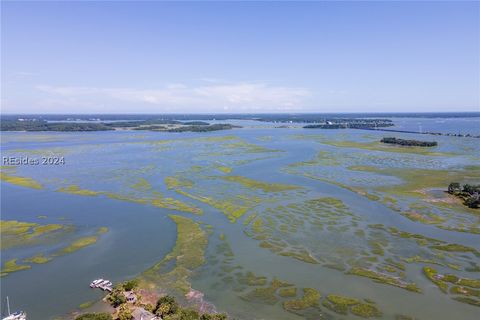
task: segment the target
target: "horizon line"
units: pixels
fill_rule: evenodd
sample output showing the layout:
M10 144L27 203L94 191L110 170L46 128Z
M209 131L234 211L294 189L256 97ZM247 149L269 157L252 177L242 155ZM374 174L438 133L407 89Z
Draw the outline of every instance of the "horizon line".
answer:
M480 114L480 110L478 111L384 111L386 112L371 111L361 112L357 111L321 112L254 112L250 113L246 112L183 112L147 113L140 112L116 113L95 113L97 112L84 113L80 112L76 113L69 112L65 113L48 113L50 112L42 113L10 113L0 112L0 116L6 115L10 116L15 115L275 115L279 114L292 115L303 115L308 114L312 115L319 114L444 114L459 113Z

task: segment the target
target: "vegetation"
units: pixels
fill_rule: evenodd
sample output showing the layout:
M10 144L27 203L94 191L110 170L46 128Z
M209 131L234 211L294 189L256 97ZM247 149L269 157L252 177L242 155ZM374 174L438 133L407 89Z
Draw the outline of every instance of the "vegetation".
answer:
M155 286L160 285L177 291L183 295L189 292L191 288L189 279L193 271L204 263L205 259L204 255L208 241L206 233L200 228L199 224L187 218L170 214L170 218L177 224L177 239L173 250L168 254L158 263L143 273L141 280L143 280L148 284Z
M63 237L74 230L74 227L70 225L52 224L41 225L36 223L25 222L21 222L14 220L0 220L1 246L1 250L5 249L20 246L32 247L41 244L53 245L62 241ZM17 259L13 259L5 262L2 272L2 276L6 276L9 273L22 270L30 269L32 264L43 264L49 262L55 257L60 255L72 253L84 247L94 244L97 240L98 236L107 232L107 228L101 226L94 235L87 237L80 238L74 241L69 245L49 255L45 255L42 253L38 253L30 257L22 259L23 264L17 264Z
M441 274L435 269L426 265L423 269L424 275L433 283L444 293L447 294L448 293L456 295L453 299L463 303L472 304L470 305L480 306L480 301L475 299L480 297L480 279L474 279L464 278L451 274ZM448 287L453 284L450 288Z
M378 308L371 302L363 303L360 300L353 298L336 295L328 295L322 304L326 308L339 314L346 315L350 312L360 317L366 318L375 317L380 317L382 314Z
M304 126L303 128L308 129L370 129L380 127L387 127L395 125L390 121L392 120L381 119L337 119L339 120L327 121L325 123L317 124L313 124Z
M227 216L232 223L245 214L249 210L255 206L258 202L258 198L248 199L244 198L242 203L233 202L240 200L237 198L231 199L225 198L219 199L215 199L211 197L207 197L193 194L180 189L175 189L176 192L180 194L193 199L207 204L219 210Z
M123 283L122 286L125 291L130 291L134 289L138 286L139 282L139 280L137 279L132 279L134 280L129 280Z
M171 132L206 132L213 131L226 130L240 127L229 124L213 124L211 125L192 125L182 126L175 128L173 128L166 131Z
M414 292L421 292L420 288L418 288L416 284L412 283L408 283L401 280L396 277L386 274L381 273L376 271L359 267L354 267L346 274L350 274L358 276L366 277L372 279L376 282L398 287Z
M480 253L477 249L459 244L445 244L443 245L435 245L431 246L432 249L441 250L439 251L456 252L470 252L479 257L480 257Z
M57 254L65 254L74 252L88 246L95 244L97 240L97 236L90 236L86 237L80 238L74 241L69 245L60 250Z
M288 288L281 288L279 291L279 296L282 297L295 297L297 294L297 288L295 287L290 287Z
M48 122L44 120L26 120L22 121L16 120L10 120L2 119L0 122L0 131L68 131L101 131L114 130L114 129L102 123L82 122Z
M283 304L283 308L288 311L296 311L306 309L311 307L315 307L319 305L319 299L321 298L321 294L316 290L312 288L304 288L303 290L304 294L302 298L297 300L289 300L284 302Z
M451 182L448 187L448 193L453 195L463 200L464 205L469 206L467 207L476 209L480 207L480 185L476 185L464 184L463 187L457 182Z
M61 249L54 254L55 255L53 256L60 255L71 253L79 250L85 247L92 245L96 243L100 235L105 233L108 232L108 228L102 227L97 230L97 231L95 235L83 237L75 240L72 242L67 246Z
M323 306L335 312L340 314L347 315L349 310L349 307L360 303L361 302L357 299L329 294L326 298L322 303Z
M0 172L0 180L9 183L20 186L36 189L42 189L43 187L40 183L30 178L26 177L22 177L10 175L3 172Z
M133 197L132 195L126 196L121 194L101 191L95 191L86 189L82 189L76 185L70 185L70 186L61 188L56 191L61 192L84 196L96 196L103 195L111 199L123 201L127 201L144 204L150 204L157 207L175 210L197 214L202 214L202 210L176 199L168 197L164 197L161 193L154 191L150 192L150 196L142 198ZM141 191L146 192L150 191L152 188L148 181L142 178L136 183L130 186L132 188Z
M241 184L245 187L255 189L259 189L265 192L279 192L293 190L301 189L301 187L293 185L289 185L276 183L267 183L262 181L256 180L241 176L236 176L231 175L229 176L225 176L219 177L224 180Z
M29 265L21 265L17 264L17 259L12 259L5 262L3 267L1 271L1 275L4 276L8 274L9 273L24 270L30 269L32 267Z
M79 186L75 185L69 185L71 186L61 188L56 191L60 192L69 193L71 194L87 196L96 196L102 193L100 192L94 191L86 189L81 189Z
M209 125L209 123L208 122L200 121L186 121L188 122L183 122L183 125L197 125L195 126L202 125Z
M79 305L79 309L85 309L89 308L95 304L95 301L89 301L85 302Z
M241 297L245 300L257 302L262 302L266 304L273 304L277 303L278 299L276 295L277 290L281 288L291 286L291 284L285 282L274 278L267 287L254 288L254 289Z
M148 119L144 120L126 121L121 121L111 122L104 124L110 127L123 128L140 128L143 126L167 125L181 125L182 123L183 122L171 119Z
M133 317L132 312L128 306L124 304L120 306L117 311L117 316L118 320L133 320Z
M51 257L47 257L42 254L39 254L34 256L23 260L25 262L39 264L43 264L48 262L53 259Z
M232 169L233 168L225 166L219 165L215 167L217 168L215 169L217 169L222 172L226 174L227 174L231 173Z
M202 314L192 309L185 308L179 305L174 296L164 295L158 299L155 305L141 303L142 298L141 295L135 304L135 307L141 307L164 320L227 320L227 315L223 313L204 313ZM124 292L127 291L126 288L133 284L136 284L136 280L123 282L123 284L117 285L107 297L107 301L116 309L117 320L128 320L132 319L132 309L127 301Z
M378 309L377 307L371 304L365 303L355 305L351 308L351 312L356 315L365 318L376 317L380 317L382 314Z
M178 304L173 296L167 295L159 298L155 307L153 313L158 316L165 320L227 320L227 315L223 313L216 313L210 314L208 313L200 314L196 311L191 309L187 309L182 307Z
M377 151L389 152L398 153L417 154L429 156L448 156L454 153L441 152L433 151L428 149L420 148L405 148L401 146L387 146L379 141L365 142L350 141L346 141L330 140L322 139L318 142L329 145L342 148L353 148L366 150Z
M102 131L115 130L115 128L141 130L163 131L174 132L184 132L188 131L197 132L204 132L230 129L239 127L229 124L211 124L201 121L191 121L183 122L175 120L153 119L134 121L98 122L87 121L81 122L73 122L62 119L64 122L50 122L45 120L35 119L2 119L0 122L0 131L35 131L33 132L46 131L77 132L88 131ZM174 128L169 128L169 126L178 126Z
M30 245L36 244L47 240L48 237L55 235L60 235L65 232L68 232L72 227L58 224L49 224L43 225L36 223L16 221L17 220L0 220L1 239L0 246L1 249L7 249L12 247Z
M405 146L429 147L433 147L438 145L438 143L434 141L427 141L411 140L401 139L393 137L383 137L380 142L388 144L393 144Z

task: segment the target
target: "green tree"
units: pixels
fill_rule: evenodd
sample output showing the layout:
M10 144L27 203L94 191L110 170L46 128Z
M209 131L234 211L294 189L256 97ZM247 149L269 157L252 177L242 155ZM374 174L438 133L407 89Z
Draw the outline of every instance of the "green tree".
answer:
M155 310L155 314L160 316L164 316L172 314L175 314L178 310L179 309L178 304L173 296L165 295L167 296L160 297L157 302L157 304Z
M199 320L199 315L197 311L190 309L179 309L176 313L167 315L162 318L165 320Z
M461 188L460 184L457 182L453 182L449 184L448 189L448 193L451 194L455 194L459 192L460 192Z
M133 316L130 310L127 305L123 304L125 305L121 305L119 309L118 318L120 320L129 320L133 319Z
M123 287L125 291L130 291L134 289L138 286L138 280L136 279L132 279L134 280L130 280L123 283Z
M148 311L153 313L155 312L155 308L152 304L148 303L144 306L144 309Z
M116 286L109 295L107 299L113 307L117 307L127 302L125 295L123 293L123 287L120 286Z
M225 320L227 319L227 315L223 313L221 314L217 313L215 314L202 314L200 318L200 320Z
M470 208L479 208L480 206L480 199L478 195L477 193L477 195L473 195L468 198L464 201L464 204L468 206Z

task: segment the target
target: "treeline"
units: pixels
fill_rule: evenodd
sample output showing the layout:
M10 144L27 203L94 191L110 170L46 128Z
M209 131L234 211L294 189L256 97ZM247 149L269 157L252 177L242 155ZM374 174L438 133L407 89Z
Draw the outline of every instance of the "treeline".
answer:
M184 122L181 124L186 125L209 125L209 123L201 121L187 121L189 122Z
M429 141L411 140L401 139L393 137L384 137L384 138L380 140L380 142L388 144L393 144L405 146L412 146L427 147L431 147L436 146L439 144L435 141Z
M188 121L184 122L176 120L156 119L149 120L131 121L109 122L104 125L117 128L134 128L140 130L147 130L143 128L148 128L157 129L166 128L162 125L171 125L194 126L208 126L209 123L201 121Z
M238 126L228 124L217 124L209 125L209 123L201 121L190 121L184 122L173 120L156 119L136 121L102 122L48 122L44 120L10 120L2 119L0 125L0 131L63 131L61 132L102 131L115 130L116 128L125 129L177 132L204 132L231 129ZM169 128L169 126L178 126L174 128Z
M118 128L130 128L142 126L157 125L180 125L184 124L181 121L165 119L148 119L150 120L128 121L121 121L111 122L105 123L106 126Z
M173 296L166 295L158 299L156 306L152 309L150 311L154 314L161 317L161 319L166 320L227 320L227 315L223 313L212 313L214 314L206 313L200 314L196 310L192 309L184 308L178 304Z
M464 204L465 205L471 208L480 208L480 185L473 185L465 184L462 186L459 184L461 183L453 182L448 185L448 193L456 196L462 199Z
M302 128L311 129L365 129L385 127L389 127L394 125L392 121L388 119L347 119L344 118L340 119L325 119L322 123L307 125ZM307 122L307 119L303 119Z
M68 132L73 131L101 131L114 130L114 129L102 123L85 123L83 122L79 123L75 122L65 123L49 122L42 120L26 120L22 121L16 120L1 120L0 125L1 131L64 131Z
M182 126L175 128L169 129L166 131L171 132L205 132L222 130L226 130L236 128L240 128L239 126L235 126L230 124L214 124L212 125L196 125Z

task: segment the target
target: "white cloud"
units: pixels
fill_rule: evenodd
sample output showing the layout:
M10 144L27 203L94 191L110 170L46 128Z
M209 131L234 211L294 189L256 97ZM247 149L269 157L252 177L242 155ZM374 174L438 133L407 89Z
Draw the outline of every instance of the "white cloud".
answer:
M202 112L223 111L228 110L232 112L259 111L300 110L304 104L305 100L311 96L311 92L305 88L274 86L264 83L230 83L226 84L212 83L196 86L187 86L183 84L173 84L157 89L117 88L79 87L39 85L35 87L44 94L46 99L58 101L63 99L70 104L75 101L79 107L83 104L89 106L96 102L100 105L111 105L140 106L137 112L162 111Z

